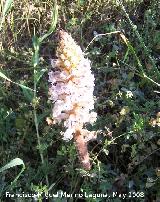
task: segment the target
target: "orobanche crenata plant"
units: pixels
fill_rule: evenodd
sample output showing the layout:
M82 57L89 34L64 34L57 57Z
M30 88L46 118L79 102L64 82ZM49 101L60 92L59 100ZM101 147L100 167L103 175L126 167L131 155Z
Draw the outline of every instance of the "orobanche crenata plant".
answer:
M91 68L90 61L84 57L84 55L81 49L76 43L70 34L62 30L59 33L59 42L56 54L57 58L58 59L52 60L52 64L53 70L49 72L49 81L51 84L49 91L50 99L54 102L53 109L53 122L58 123L63 122L66 129L66 132L61 132L63 139L67 141L73 138L77 149L79 158L82 165L85 170L90 170L91 166L87 146L87 142L95 135L94 131L91 132L84 128L86 122L93 124L96 120L97 114L93 112L94 106L94 99L93 95L94 87L94 76L91 72Z

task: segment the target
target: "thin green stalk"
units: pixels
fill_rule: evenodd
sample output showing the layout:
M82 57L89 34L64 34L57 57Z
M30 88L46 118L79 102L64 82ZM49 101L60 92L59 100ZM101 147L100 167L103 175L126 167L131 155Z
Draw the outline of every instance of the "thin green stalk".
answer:
M128 39L126 37L123 33L120 33L120 35L122 39L126 44L128 48L127 52L129 49L134 56L137 62L138 66L142 73L143 75L144 73L145 72L141 63L137 55L135 50Z
M33 107L34 121L36 129L36 133L38 146L39 151L42 164L44 164L44 157L43 152L41 148L41 143L39 131L39 125L37 117L37 85L40 79L43 74L43 73L39 68L39 53L40 47L44 39L48 37L55 29L56 28L58 12L58 8L56 2L55 2L53 10L53 14L51 26L49 30L46 34L39 38L34 35L33 40L33 46L34 50L32 59L34 71L34 91L32 103L33 103ZM49 184L48 177L46 174L46 183L49 188Z
M146 78L153 83L159 87L160 87L160 84L156 82L145 74L143 74L143 77Z
M86 48L84 52L84 53L88 50L89 46L93 43L96 38L103 36L114 34L119 34L122 32L118 31L112 31L114 32L110 32L102 34L97 34L90 42Z
M39 52L40 44L38 38L34 37L33 42L34 50L33 59L34 75L34 86L33 103L33 107L34 121L36 129L36 134L37 138L38 146L39 151L42 164L44 164L44 157L43 153L41 149L41 143L39 131L39 126L37 116L36 104L37 96L37 82L36 78L37 70L36 70L39 66ZM49 184L48 177L46 174L46 183L49 188Z
M44 158L43 153L40 148L41 143L40 139L39 130L39 125L37 120L37 116L36 109L34 106L33 111L34 115L34 119L36 130L37 139L39 148L40 155L42 164L44 164ZM47 174L46 176L46 183L49 188L49 182Z

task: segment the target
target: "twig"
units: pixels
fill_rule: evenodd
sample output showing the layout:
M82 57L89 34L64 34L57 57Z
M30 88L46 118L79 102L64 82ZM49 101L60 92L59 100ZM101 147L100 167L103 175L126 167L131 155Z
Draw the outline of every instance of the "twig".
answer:
M113 31L115 32L111 32L102 34L97 34L90 42L86 48L84 52L85 53L88 49L91 44L92 44L95 39L101 36L105 36L108 35L122 33L119 31Z

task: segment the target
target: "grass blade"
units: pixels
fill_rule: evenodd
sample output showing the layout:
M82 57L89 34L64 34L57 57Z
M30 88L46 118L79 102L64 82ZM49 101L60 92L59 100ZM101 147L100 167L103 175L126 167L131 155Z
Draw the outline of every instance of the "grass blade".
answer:
M6 75L1 72L0 73L0 77L7 80L8 81L12 82Z
M22 169L21 170L14 180L13 181L12 183L11 181L11 187L13 187L22 173L23 173L25 169L25 165L23 161L23 160L20 159L20 158L16 158L12 160L7 164L0 169L0 172L2 172L10 168L17 166L22 165Z
M20 158L16 158L12 160L7 164L1 168L0 167L0 172L2 172L8 169L19 165L23 165L24 167L24 163L23 160L20 159Z
M3 9L1 18L0 23L0 31L2 29L2 25L5 19L5 17L11 8L11 7L13 0L6 0L5 5L4 3L4 8Z
M39 38L40 43L41 42L46 38L55 30L58 18L58 6L56 2L55 3L55 4L52 10L52 14L53 12L52 16L52 20L50 28L47 33L43 35L43 36Z
M7 14L11 7L13 0L6 0L2 13L3 18L6 14Z
M19 86L23 89L26 89L32 91L34 90L22 84L17 83L8 78L6 75L1 72L0 73L0 77L6 80L15 84Z

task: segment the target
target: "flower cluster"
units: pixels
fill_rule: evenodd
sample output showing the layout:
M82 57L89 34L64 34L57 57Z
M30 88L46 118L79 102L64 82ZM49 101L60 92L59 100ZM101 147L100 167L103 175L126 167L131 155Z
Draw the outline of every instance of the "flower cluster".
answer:
M72 139L73 135L77 131L82 131L85 123L87 122L92 123L96 120L96 113L92 111L94 108L93 89L94 91L94 76L91 72L91 68L90 61L84 57L83 53L81 49L75 42L71 36L66 32L60 31L59 35L60 39L59 45L57 49L57 60L52 60L52 64L53 70L49 72L49 81L51 84L50 90L49 88L50 98L54 102L53 113L53 119L55 123L59 123L64 120L64 125L66 130L63 134L63 139L68 140Z

